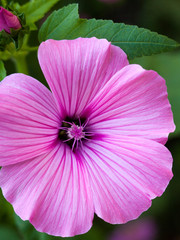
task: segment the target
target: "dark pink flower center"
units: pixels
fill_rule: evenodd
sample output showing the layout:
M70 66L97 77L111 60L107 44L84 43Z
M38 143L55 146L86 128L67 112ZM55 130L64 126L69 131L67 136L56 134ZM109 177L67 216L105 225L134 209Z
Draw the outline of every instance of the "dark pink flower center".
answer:
M71 127L68 129L67 134L68 132L68 136L70 139L74 138L75 140L79 140L85 137L84 127L83 126L79 126L73 123Z
M67 118L63 121L59 131L59 139L71 147L72 150L76 149L81 146L82 148L82 144L84 140L86 140L90 139L91 135L87 129L87 121L83 119L73 119Z

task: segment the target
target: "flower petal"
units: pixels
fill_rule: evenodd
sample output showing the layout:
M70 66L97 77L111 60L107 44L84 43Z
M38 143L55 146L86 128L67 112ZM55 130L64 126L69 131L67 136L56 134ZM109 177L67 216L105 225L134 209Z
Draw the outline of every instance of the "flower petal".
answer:
M65 113L64 114L70 117L76 115L78 116L87 104L93 99L96 94L115 73L128 64L127 57L125 53L120 48L113 46L107 41L105 39L101 40L94 38L80 38L73 40L64 40L60 41L52 40L48 40L40 45L38 55L40 64L46 79L51 89L56 100L57 105L60 109L64 109Z
M50 91L38 81L30 77L23 74L14 74L5 78L0 84L0 122L1 120L0 129L0 166L3 166L30 159L46 152L52 147L57 137L58 129L60 120L58 116L58 112L52 95Z
M161 195L164 191L172 177L172 173L171 169L172 165L172 158L170 152L161 144L151 140L132 137L124 137L118 138L114 137L108 138L101 140L93 140L88 142L82 151L82 155L86 160L87 167L91 181L91 187L93 192L95 208L97 215L106 221L114 224L123 223L136 218L144 211L150 207L151 203L150 199Z
M89 230L92 224L94 212L91 190L86 170L83 163L72 153L70 148L63 145L57 144L53 150L47 154L25 162L9 166L3 167L0 171L0 185L2 188L3 194L8 201L12 204L17 214L24 220L30 220L30 221L38 231L45 232L52 235L65 237L83 233Z
M141 136L149 139L153 139L162 143L166 142L169 133L174 131L175 127L173 120L172 110L167 97L167 90L164 79L155 72L145 70L138 65L129 65L120 70L104 87L93 100L89 105L85 114L89 119L89 126L91 127L91 131L97 131L102 134L113 134L133 136Z

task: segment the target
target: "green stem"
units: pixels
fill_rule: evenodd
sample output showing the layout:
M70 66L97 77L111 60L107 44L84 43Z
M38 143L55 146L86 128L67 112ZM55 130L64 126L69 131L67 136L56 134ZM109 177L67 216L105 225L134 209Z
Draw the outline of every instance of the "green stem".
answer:
M28 75L28 69L26 59L26 55L19 55L14 58L13 59L14 63L15 61L16 71L19 73L23 73Z
M5 7L7 6L7 1L5 0L1 0L2 6Z

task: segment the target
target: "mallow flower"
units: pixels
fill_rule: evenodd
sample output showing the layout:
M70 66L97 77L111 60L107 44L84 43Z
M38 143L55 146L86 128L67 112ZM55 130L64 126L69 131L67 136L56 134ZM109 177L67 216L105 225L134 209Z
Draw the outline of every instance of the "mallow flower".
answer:
M4 30L8 33L10 33L10 29L12 28L16 30L21 28L21 25L19 20L18 17L11 12L7 10L0 6L0 31Z
M40 45L38 53L39 62L50 89L50 90L34 78L23 74L13 74L5 78L0 85L0 167L0 185L4 196L13 206L16 213L24 220L29 220L34 226L39 231L58 236L72 236L86 232L91 228L94 214L95 213L105 221L114 224L124 223L136 218L151 206L151 200L164 192L172 176L172 157L165 145L169 133L175 130L171 108L167 96L167 90L164 79L155 72L145 70L139 65L129 64L125 53L118 47L112 45L106 39L86 38L80 38L73 40L47 40Z

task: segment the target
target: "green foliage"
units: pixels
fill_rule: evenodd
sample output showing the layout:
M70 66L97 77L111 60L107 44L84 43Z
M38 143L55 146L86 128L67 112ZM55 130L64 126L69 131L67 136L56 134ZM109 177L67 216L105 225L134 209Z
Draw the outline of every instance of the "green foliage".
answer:
M36 25L35 27L34 23L39 20L55 5L59 0L53 0L49 1L45 0L32 0L28 2L27 3L20 7L19 11L23 12L24 13L26 17L26 21L27 25L29 25L31 30L36 30Z
M15 53L16 55L17 50L13 42L10 42L10 43L6 45L2 51L1 50L0 52L0 60L6 61L7 60L12 58ZM1 48L0 46L0 51L1 49Z
M21 238L20 237L16 231L11 227L1 225L0 228L0 239L3 240L12 240L10 239L15 240L19 240L23 239Z
M35 228L28 222L30 221L24 221L21 219L14 213L15 214L13 214L16 227L18 231L19 232L20 232L23 237L24 240L41 240L41 239L43 240L40 235L42 234L35 230Z
M165 78L167 84L168 96L169 99L171 104L175 122L176 128L175 132L170 135L171 137L176 136L180 134L180 110L179 112L180 106L180 91L179 93L180 86L180 82L179 78L180 74L180 53L176 53L178 54L164 54L147 57L140 58L133 61L133 63L137 63L141 65L145 68L148 69L152 69L158 72L161 76Z
M3 29L0 33L0 50L3 51L6 45L10 43L12 40L12 39L10 35L11 34L6 33Z
M57 11L54 11L43 24L39 32L39 41L41 42L50 39L60 40L63 39L74 39L80 37L85 37L89 38L94 36L98 38L105 38L113 44L122 48L127 54L129 59L131 59L135 57L146 56L163 52L171 50L177 47L178 45L175 41L167 37L143 28L138 28L137 26L122 24L124 23L115 23L111 20L81 19L79 17L77 4L72 4Z
M11 29L11 33L6 33L3 29L0 33L0 51L4 51L6 47L9 43L13 42L16 49L18 50L22 47L24 39L25 34L29 32L28 31L27 28L23 29L22 27L21 29L15 30L16 29Z
M6 71L4 65L2 61L0 61L0 81L3 80L6 76Z

